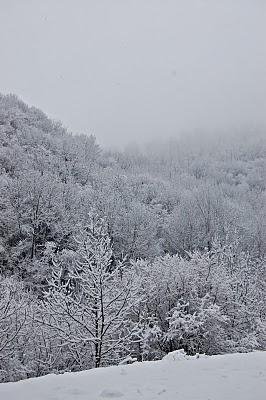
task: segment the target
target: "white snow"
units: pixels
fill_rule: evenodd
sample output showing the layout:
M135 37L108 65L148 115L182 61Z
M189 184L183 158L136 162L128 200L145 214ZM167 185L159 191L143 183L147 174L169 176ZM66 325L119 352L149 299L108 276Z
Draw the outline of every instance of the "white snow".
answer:
M246 354L237 354L207 357L184 357L181 352L167 357L161 361L153 362L136 363L129 365L97 369L76 373L68 373L61 375L48 375L44 377L30 379L14 383L0 384L0 400L102 400L106 399L135 400L240 400L266 400L266 352L257 352Z

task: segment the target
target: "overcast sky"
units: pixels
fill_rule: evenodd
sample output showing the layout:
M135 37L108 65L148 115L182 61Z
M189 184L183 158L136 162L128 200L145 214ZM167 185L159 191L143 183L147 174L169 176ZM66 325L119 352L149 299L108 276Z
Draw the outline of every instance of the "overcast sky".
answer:
M42 109L51 117L62 121L64 125L74 132L94 134L102 145L110 145L135 141L140 142L156 137L176 136L181 132L223 131L266 126L266 0L0 0L0 90L4 93L15 93L28 103Z

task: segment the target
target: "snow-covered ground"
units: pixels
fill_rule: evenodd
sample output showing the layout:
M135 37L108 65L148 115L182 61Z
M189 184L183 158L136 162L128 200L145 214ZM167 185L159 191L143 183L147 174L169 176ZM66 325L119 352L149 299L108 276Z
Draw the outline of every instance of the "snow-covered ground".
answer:
M153 362L137 363L130 365L104 368L76 373L67 373L63 375L48 375L44 377L31 379L14 383L0 384L0 400L99 400L110 399L133 400L213 400L266 400L266 352L256 352L247 354L240 354L186 359L182 357L174 357L170 356L161 361Z

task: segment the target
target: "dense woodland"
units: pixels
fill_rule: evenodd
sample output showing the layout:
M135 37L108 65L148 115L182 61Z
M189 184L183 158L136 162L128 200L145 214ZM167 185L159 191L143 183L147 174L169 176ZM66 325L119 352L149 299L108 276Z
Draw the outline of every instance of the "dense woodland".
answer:
M119 363L126 359L150 360L159 359L169 351L184 349L188 354L204 353L209 354L266 349L266 135L255 130L236 134L183 136L179 139L157 142L141 147L132 144L123 151L101 149L93 136L69 134L60 123L50 120L41 111L29 107L12 95L0 95L0 381L9 381L56 372L73 371Z

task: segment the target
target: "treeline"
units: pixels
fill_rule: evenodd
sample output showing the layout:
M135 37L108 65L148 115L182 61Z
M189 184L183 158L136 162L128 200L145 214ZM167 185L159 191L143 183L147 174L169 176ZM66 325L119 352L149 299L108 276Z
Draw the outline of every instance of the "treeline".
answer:
M0 341L0 376L4 382L58 371L77 370L116 363L129 355L139 360L156 359L170 351L183 347L188 353L205 352L210 354L266 348L265 308L266 203L265 199L266 171L266 141L264 136L241 136L197 140L181 139L140 149L133 145L124 151L102 151L93 136L72 136L58 123L51 121L41 111L28 107L14 96L0 96Z

